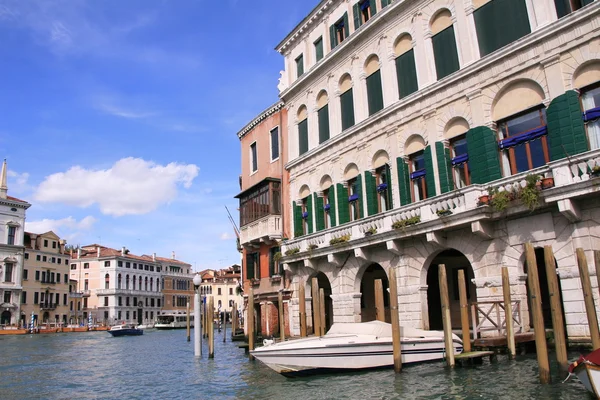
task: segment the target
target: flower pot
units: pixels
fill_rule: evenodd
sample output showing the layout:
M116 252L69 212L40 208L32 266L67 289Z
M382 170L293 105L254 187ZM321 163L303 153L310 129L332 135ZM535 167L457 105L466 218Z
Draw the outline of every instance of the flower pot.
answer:
M541 188L544 189L550 188L554 187L554 179L551 177L547 178L542 178L541 181Z
M489 205L490 201L490 196L488 195L483 195L479 197L479 204L484 205Z

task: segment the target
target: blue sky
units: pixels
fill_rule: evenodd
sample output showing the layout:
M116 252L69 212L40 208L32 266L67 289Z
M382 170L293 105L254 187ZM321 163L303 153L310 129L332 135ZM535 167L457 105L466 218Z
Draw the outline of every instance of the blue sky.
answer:
M7 159L9 167L9 195L31 202L25 229L39 233L52 229L72 245L98 243L115 248L125 246L136 254L156 254L168 257L174 250L178 259L191 263L197 269L224 267L240 261L224 207L228 206L238 223L237 201L232 197L239 192L240 148L236 133L258 113L277 100L277 82L284 59L273 49L315 5L318 1L278 0L255 1L155 0L0 0L0 156Z

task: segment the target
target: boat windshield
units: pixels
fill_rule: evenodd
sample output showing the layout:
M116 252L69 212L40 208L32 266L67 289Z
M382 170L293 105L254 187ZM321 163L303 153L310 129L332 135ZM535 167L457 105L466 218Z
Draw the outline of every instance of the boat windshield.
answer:
M169 324L173 322L174 320L174 316L166 315L162 315L157 317L157 323L160 324Z

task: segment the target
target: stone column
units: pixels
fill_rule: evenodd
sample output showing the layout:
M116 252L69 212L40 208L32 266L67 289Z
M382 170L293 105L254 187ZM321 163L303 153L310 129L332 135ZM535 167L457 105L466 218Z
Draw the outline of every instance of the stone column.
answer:
M465 36L470 49L470 58L467 59L465 65L470 64L480 59L481 57L478 44L478 40L475 22L474 19L474 8L472 4L465 9L466 23L466 34Z
M380 67L382 79L382 83L384 107L388 107L399 99L398 85L395 68L395 54L391 52L381 57L380 62Z

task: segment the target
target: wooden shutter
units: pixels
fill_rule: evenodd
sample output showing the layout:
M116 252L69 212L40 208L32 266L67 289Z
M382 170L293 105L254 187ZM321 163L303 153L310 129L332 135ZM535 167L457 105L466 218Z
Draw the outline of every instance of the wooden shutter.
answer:
M294 229L294 237L299 237L303 235L302 218L302 208L299 206L297 206L295 200L293 203L293 207Z
M348 189L343 186L343 185L338 183L336 186L337 192L337 197L338 203L337 201L339 221L339 225L349 222L349 218L348 195Z
M315 205L316 227L316 231L320 231L324 229L325 229L324 213L323 206L323 198L319 197L317 193L314 193L313 195L314 197Z
M399 186L400 202L401 206L411 204L412 200L410 188L409 170L407 165L402 157L398 157L397 160L398 180Z
M299 140L299 155L301 155L307 152L308 150L308 126L307 119L304 119L303 121L298 124Z
M567 91L566 93L553 99L547 110L546 115L550 156L552 161L581 153L589 150L589 146L583 121L581 107L579 101L579 95L574 91Z
M322 59L324 54L323 51L323 38L321 37L315 42L315 46L316 60L317 62L321 60Z
M387 163L385 166L385 171L387 179L386 184L387 182L387 189L386 193L388 205L388 208L391 209L393 208L393 194L392 189L393 185L392 184L393 180L392 180L390 167Z
M392 1L390 0L381 0L381 5L382 9L389 5L389 3Z
M370 0L369 4L371 9L371 15L372 17L377 13L376 0Z
M466 134L467 142L467 149L469 157L469 164L474 167L470 169L471 183L484 184L502 177L500 165L498 145L496 132L486 127L477 127L469 130Z
M331 50L333 50L337 45L337 38L336 33L335 24L334 24L330 26L330 40Z
M318 110L318 114L319 136L319 143L323 143L324 141L328 140L330 136L329 125L329 119L328 106L326 103L322 108Z
M365 171L365 185L367 201L367 207L368 215L373 215L378 213L377 195L377 191L376 182L375 178L370 171Z
M248 279L252 279L255 277L254 272L254 253L246 253L246 258L245 256L246 263L245 267L247 280Z
M426 146L423 153L423 157L426 171L425 179L427 188L427 196L428 198L436 196L435 180L434 173L432 154L431 150L431 146Z
M414 50L412 49L396 58L396 68L398 85L399 95L400 99L418 90L418 86L415 61L414 56Z
M361 20L360 9L360 4L357 2L353 7L354 28L356 30L358 30L361 25L362 19Z
M296 59L297 73L297 77L300 77L304 72L304 67L303 56L302 54Z
M364 212L366 204L365 204L363 196L362 181L362 179L361 174L358 174L356 178L356 185L358 197L359 207L359 218L363 218L365 213Z
M375 113L379 111L383 108L383 100L381 78L381 74L380 69L366 78L368 102L369 115L373 115Z
M440 142L435 143L436 150L438 170L438 174L440 183L441 194L454 190L454 184L452 174L452 170L450 154L449 149L444 147L444 143Z
M256 253L253 253L254 257L254 260L256 268L256 273L255 278L260 279L261 277L261 270L260 259L260 255L257 251Z
M328 203L330 207L329 211L330 223L331 221L330 227L332 227L336 226L336 214L335 193L335 185L333 185L329 188L328 195Z
M561 18L567 15L571 12L570 5L570 0L554 0L555 5L558 19L559 18Z
M308 214L308 217L306 218L307 224L307 234L309 234L313 233L313 207L312 196L308 195L304 200L306 204L306 210Z
M342 120L342 131L343 131L351 127L355 124L354 112L353 97L353 91L354 90L350 89L344 93L340 96Z
M459 66L458 56L453 26L450 26L432 37L432 41L436 68L437 78L439 80L458 70Z
M344 28L345 34L344 38L346 38L350 35L349 24L348 14L349 13L345 12L343 18L344 24Z
M517 40L522 37L531 32L528 17L525 0L495 0L487 3L475 10L474 17L480 52L482 57ZM557 15L563 12L557 8Z

